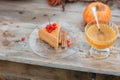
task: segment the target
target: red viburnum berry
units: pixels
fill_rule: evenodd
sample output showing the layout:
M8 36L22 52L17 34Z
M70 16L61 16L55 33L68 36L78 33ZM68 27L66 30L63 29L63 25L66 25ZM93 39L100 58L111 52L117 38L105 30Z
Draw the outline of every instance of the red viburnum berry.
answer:
M61 2L61 0L48 0L48 4L50 4L52 6L56 6L60 4Z
M25 41L25 37L21 37L21 41L25 42L23 41Z

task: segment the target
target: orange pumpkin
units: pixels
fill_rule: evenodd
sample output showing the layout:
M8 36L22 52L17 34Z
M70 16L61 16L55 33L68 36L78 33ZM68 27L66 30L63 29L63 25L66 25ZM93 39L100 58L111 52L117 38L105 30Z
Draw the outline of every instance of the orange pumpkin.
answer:
M105 4L104 4L101 2L93 2L91 3L86 7L84 11L83 16L85 23L88 23L92 21L93 20L95 20L92 12L91 7L95 6L96 8L97 16L99 21L103 21L108 22L110 20L111 16L111 11L109 6Z

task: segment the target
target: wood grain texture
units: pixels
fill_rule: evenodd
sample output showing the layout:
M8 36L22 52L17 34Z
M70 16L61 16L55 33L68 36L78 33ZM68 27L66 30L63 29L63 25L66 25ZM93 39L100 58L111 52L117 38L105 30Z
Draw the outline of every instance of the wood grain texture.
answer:
M90 46L86 41L86 40L84 36L84 29L85 25L83 22L82 15L84 9L87 4L88 3L77 2L79 3L70 4L66 5L66 11L64 12L62 12L61 6L54 7L50 7L47 3L46 0L30 0L23 1L19 0L17 1L13 0L5 1L7 0L3 1L0 1L0 59L2 60L6 60L10 61L23 63L32 64L57 68L68 69L72 70L90 72L99 73L115 75L120 76L120 50L119 52L120 45L119 40L120 42L120 38L119 37L117 41L115 46L114 44L115 50L116 52L111 52L111 54L109 58L102 60L95 60L88 56L86 57L81 56L82 54L90 52L89 51ZM47 19L45 15L47 15L45 14L52 16L52 20L60 21L64 21L70 24L70 25L74 25L75 27L79 27L80 30L83 34L81 34L79 35L84 37L80 40L80 44L78 44L80 50L81 51L76 54L72 56L68 57L64 59L56 60L48 60L34 54L30 48L28 43L26 41L27 45L25 46L22 45L25 43L20 42L16 42L16 40L21 40L19 39L23 36L25 36L28 41L28 39L30 34L38 25L43 23L46 22ZM116 4L115 4L111 7L112 11L112 16L111 20L117 22L119 25L120 19L120 9L119 11L116 7Z
M0 60L0 80L91 80L91 73L82 72L78 71L69 70L61 69L46 67L38 66L39 65L34 65L19 63L7 61L4 61ZM96 76L97 80L119 80L120 78L119 76L105 75L101 74L97 74Z

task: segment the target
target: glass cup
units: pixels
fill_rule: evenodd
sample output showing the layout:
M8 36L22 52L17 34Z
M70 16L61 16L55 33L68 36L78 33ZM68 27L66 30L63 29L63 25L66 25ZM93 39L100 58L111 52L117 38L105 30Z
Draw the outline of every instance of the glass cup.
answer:
M110 55L110 51L109 47L113 45L116 40L119 33L118 28L118 26L112 22L108 22L100 21L99 23L100 29L98 29L98 28L95 21L91 21L93 22L88 23L85 28L85 32L86 38L89 44L92 46L90 50L90 56L91 56L96 59L102 59L106 58Z

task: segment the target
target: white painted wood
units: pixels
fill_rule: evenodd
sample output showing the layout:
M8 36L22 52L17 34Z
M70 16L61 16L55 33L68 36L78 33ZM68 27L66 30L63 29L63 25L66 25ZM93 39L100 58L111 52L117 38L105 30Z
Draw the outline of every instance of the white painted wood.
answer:
M87 3L84 3L80 2L66 5L66 11L64 12L62 12L61 6L54 7L50 7L46 2L46 0L28 0L26 1L0 1L0 60L6 60L16 62L31 64L43 66L45 66L57 68L67 69L80 71L91 72L106 74L116 75L120 76L120 50L119 52L120 44L120 37L117 41L114 47L114 48L116 52L111 52L111 54L109 58L102 60L95 60L89 57L90 56L84 57L83 53L84 54L85 54L89 52L89 49L90 47L86 40L84 36L84 29L85 26L83 22L83 16L82 18L83 11ZM80 31L83 31L82 34L79 35L84 37L80 40L79 46L80 52L72 56L68 57L64 59L56 60L48 60L43 58L39 56L34 54L28 45L24 47L23 48L23 43L19 43L15 42L15 40L19 40L22 36L24 36L28 38L30 34L36 26L45 22L46 22L47 18L43 15L47 14L51 16L52 16L52 20L60 21L64 21L70 24L70 25L74 25L75 27L79 27ZM111 20L117 22L118 25L120 21L120 10L115 7L117 6L113 6L112 8L111 6L112 12L112 16Z

